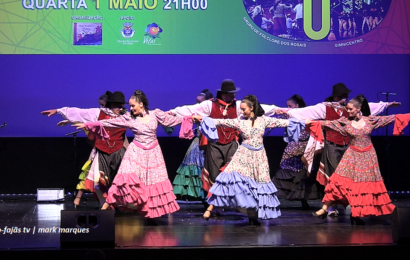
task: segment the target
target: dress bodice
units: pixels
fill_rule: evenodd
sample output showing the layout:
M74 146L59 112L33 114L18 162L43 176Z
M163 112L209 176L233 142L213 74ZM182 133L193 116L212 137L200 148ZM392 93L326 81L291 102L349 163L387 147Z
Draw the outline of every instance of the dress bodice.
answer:
M156 109L149 111L149 121L146 123L140 122L137 118L133 118L129 115L124 115L113 119L105 120L100 121L103 126L108 128L113 127L111 128L125 127L129 129L133 132L134 136L134 141L139 143L148 148L153 142L157 140L157 132L158 124L165 125L163 126L171 127L182 123L183 117L179 116L173 116L168 114L158 109Z
M220 126L233 128L238 130L243 140L243 144L245 144L257 148L261 147L263 144L263 138L266 128L285 127L289 125L289 120L273 118L263 116L258 118L258 122L254 121L256 126L252 127L253 126L247 124L247 120L241 118L233 119L215 119L215 125Z
M395 115L390 116L374 116L362 117L365 123L363 127L357 128L353 126L351 121L347 118L343 117L337 120L329 121L322 121L322 125L323 125L341 133L343 135L348 135L350 140L349 144L359 148L363 148L368 146L372 144L371 139L371 132L375 129L385 126L395 121Z

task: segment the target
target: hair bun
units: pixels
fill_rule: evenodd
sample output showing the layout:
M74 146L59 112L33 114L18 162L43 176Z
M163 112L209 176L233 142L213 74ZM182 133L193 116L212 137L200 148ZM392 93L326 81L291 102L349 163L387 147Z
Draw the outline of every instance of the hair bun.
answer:
M135 96L140 95L144 95L144 93L143 92L139 90L135 90L134 93Z

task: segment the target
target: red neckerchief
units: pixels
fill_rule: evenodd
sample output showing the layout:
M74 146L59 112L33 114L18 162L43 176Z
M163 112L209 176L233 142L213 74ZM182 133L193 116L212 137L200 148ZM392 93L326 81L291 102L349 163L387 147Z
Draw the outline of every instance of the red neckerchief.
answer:
M234 99L232 103L229 103L229 104L224 101L220 99L217 99L217 102L224 106L228 106L226 105L230 106L233 105L236 101L236 99Z
M222 107L220 107L220 111L221 111L224 117L226 116L228 107L233 105L234 103L235 105L236 100L234 99L232 103L229 103L229 104L224 101L220 99L217 99L217 102L222 106L224 106L224 108Z

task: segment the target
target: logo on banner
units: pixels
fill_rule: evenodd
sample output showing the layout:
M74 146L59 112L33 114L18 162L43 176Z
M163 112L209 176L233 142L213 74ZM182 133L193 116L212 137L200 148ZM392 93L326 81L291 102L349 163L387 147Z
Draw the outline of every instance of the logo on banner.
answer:
M133 27L132 29L133 23L124 23L122 28L121 33L124 38L129 38L133 37L134 33L135 33L135 29Z
M152 23L146 26L144 37L144 44L153 45L160 45L156 43L156 40L159 38L163 31L161 27L157 24L156 23Z
M385 19L386 15L392 4L392 0L334 0L330 1L296 0L278 1L262 0L256 1L248 0L244 0L243 3L249 17L243 19L250 29L260 36L273 42L278 40L270 36L297 41L345 41L347 45L353 45L364 41L359 38L365 35L376 29ZM252 19L253 25L248 21Z

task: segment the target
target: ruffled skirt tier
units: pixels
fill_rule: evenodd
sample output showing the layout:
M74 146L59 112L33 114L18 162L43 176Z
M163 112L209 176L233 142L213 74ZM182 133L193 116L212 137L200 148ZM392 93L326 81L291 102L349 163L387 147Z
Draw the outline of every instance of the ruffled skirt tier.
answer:
M354 217L366 217L374 215L376 216L390 214L392 213L395 207L391 202L383 181L377 181L355 182L351 179L337 174L333 174L330 179L325 189L325 195L323 202L336 201L334 202L345 206L350 205L353 218Z
M117 175L114 179L111 187L108 192L108 196L106 202L110 204L138 211L139 214L146 218L155 218L163 215L172 213L180 209L173 193L173 188L169 180L161 150L159 146L149 150L145 150L131 143L126 152Z
M78 178L80 181L77 185L76 189L79 190L88 190L86 186L86 182L85 181L87 177L89 171L91 167L91 161L87 161L83 166L82 168L82 172L80 174Z
M275 194L277 190L272 182L264 183L259 183L251 178L243 176L239 173L235 172L222 172L216 179L216 183L211 187L210 192L212 194L208 200L209 203L218 207L228 207L255 208L258 213L258 218L263 219L269 219L276 218L282 214L277 207L281 204Z
M185 196L189 196L195 198L204 198L204 193L202 187L201 172L203 167L204 161L204 157L203 153L199 149L199 138L196 137L191 144L188 150L182 163L177 170L177 174L173 182L173 191L175 195Z
M291 200L306 200L317 199L323 196L317 189L314 179L307 176L306 170L301 170L296 172L288 169L279 169L276 173L272 180L275 186L278 190L277 196L284 199Z
M202 188L202 184L201 175L202 168L195 165L180 165L177 171L178 175L177 173L173 182L173 191L175 195L188 196L195 198L199 198L204 199L204 193Z

